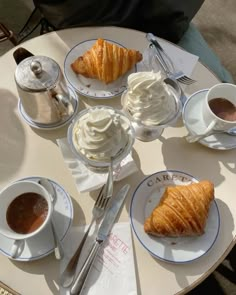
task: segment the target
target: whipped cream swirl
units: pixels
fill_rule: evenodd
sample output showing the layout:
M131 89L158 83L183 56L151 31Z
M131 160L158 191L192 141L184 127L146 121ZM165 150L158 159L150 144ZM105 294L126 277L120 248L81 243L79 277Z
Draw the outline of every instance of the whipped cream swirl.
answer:
M160 72L155 73L152 71L150 72L139 72L129 75L128 80L128 88L126 93L124 93L122 99L124 108L128 111L135 121L140 122L145 125L153 126L162 124L170 119L175 114L176 110L176 103L174 97L169 90L168 87L164 81L164 77L162 76Z
M74 147L89 159L91 160L104 161L109 161L116 156L122 152L125 148L128 142L129 138L128 130L130 127L126 118L121 116L112 109L94 108L96 109L91 109L81 117L75 125L73 129L73 141Z

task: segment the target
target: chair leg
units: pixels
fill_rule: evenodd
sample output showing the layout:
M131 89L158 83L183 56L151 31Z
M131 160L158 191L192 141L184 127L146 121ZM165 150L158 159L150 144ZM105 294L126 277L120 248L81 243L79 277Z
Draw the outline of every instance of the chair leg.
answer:
M48 33L52 31L55 31L55 28L49 24L47 20L44 18L42 18L41 21L41 26L40 35L42 35Z
M9 31L13 34L9 37L10 42L11 41L14 46L18 45L17 39L12 31Z
M2 23L0 23L0 42L7 40L11 41L14 46L16 46L18 44L17 39L14 33L10 30Z
M41 20L42 17L40 11L39 12L38 8L34 8L34 9L28 18L26 22L20 31L17 35L18 39L18 43L20 43L26 39L32 33L33 33L40 24Z

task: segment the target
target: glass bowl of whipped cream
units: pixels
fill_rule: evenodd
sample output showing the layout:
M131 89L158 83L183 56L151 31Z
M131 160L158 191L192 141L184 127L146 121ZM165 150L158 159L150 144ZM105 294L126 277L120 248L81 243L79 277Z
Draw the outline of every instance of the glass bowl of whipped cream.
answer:
M128 117L122 112L109 106L98 105L84 110L79 113L72 122L68 129L68 133L67 135L68 141L72 150L79 160L86 165L86 167L95 172L107 172L111 162L114 168L130 153L134 142L134 130Z
M135 137L142 141L152 141L160 137L163 131L166 127L174 125L181 114L182 108L182 104L180 100L181 94L181 90L175 82L164 76L161 72L146 71L142 72L137 72L128 76L128 86L126 91L122 94L121 101L123 108L123 110L129 118L135 131Z

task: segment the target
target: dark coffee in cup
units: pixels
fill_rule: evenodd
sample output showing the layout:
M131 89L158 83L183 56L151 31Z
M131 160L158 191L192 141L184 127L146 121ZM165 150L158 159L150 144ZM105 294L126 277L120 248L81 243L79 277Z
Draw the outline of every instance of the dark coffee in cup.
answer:
M208 104L213 113L220 118L226 121L236 121L236 107L233 103L228 100L224 98L214 98L210 100L209 100Z
M17 233L24 234L32 233L40 227L44 222L47 216L48 212L48 205L46 199L40 195L36 193L32 193L28 192L30 193L25 193L20 195L13 200L10 204L7 210L6 216L8 225L11 229Z

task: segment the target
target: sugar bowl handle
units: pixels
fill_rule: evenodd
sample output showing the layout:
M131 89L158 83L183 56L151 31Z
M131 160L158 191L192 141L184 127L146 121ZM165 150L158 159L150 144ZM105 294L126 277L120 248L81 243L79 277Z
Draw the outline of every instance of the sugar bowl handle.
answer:
M13 56L17 65L23 60L29 57L34 56L33 54L24 48L22 47L20 47L13 52Z

